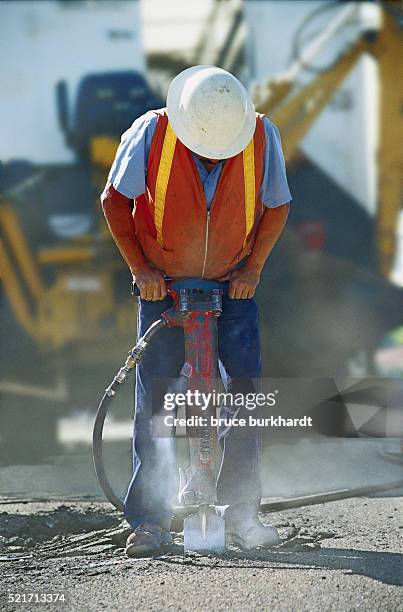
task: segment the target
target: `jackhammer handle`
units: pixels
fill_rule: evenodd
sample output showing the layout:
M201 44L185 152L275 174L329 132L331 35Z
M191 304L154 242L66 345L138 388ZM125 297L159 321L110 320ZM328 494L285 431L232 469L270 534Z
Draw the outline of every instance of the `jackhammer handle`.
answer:
M132 295L136 297L140 297L140 290L135 281L133 279L131 291ZM169 293L169 281L173 280L170 278L165 278L165 280L168 284L167 288Z

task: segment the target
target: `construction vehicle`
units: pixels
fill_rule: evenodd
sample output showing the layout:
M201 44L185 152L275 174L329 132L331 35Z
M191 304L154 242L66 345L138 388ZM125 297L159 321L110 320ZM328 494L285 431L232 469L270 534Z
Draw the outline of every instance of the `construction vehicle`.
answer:
M27 431L25 451L33 444L29 435L29 419L36 423L36 415L26 410L27 401L36 398L42 412L48 401L49 441L55 439L56 406L93 405L93 393L107 377L106 372L127 348L128 334L134 334L134 305L127 289L131 279L124 264L117 255L96 203L97 196L104 184L117 147L119 135L137 114L161 105L141 78L124 72L120 75L94 74L82 81L74 113L66 112L66 87L61 83L57 89L60 124L80 163L71 166L57 165L44 172L23 164L8 168L6 175L16 174L19 178L4 189L0 211L2 276L4 293L2 331L5 338L0 389L6 396L2 403L2 431L12 431L10 436L3 436L3 449L15 429ZM260 85L256 94L257 109L268 114L281 132L287 162L297 159L298 145L359 58L368 53L376 57L381 69L382 111L381 129L380 184L377 240L379 257L375 257L371 239L372 225L364 214L351 223L348 216L356 214L353 206L347 209L340 224L331 221L334 210L328 210L328 220L320 217L324 209L314 211L314 218L297 211L289 233L272 255L270 268L264 275L260 292L275 323L262 326L270 340L262 343L267 362L277 368L273 375L311 374L335 370L361 349L373 351L387 331L402 323L402 293L380 277L389 274L394 250L394 231L400 206L400 166L398 160L401 129L399 73L394 69L400 43L400 33L396 19L384 10L382 27L376 34L367 32L330 67L304 87L294 90L295 68L285 79ZM358 303L354 294L343 313L343 328L336 344L332 339L329 326L311 327L308 342L298 331L307 329L306 320L297 328L291 328L299 320L289 304L298 304L301 313L308 298L307 284L312 278L312 267L320 266L328 288L330 265L340 281L336 291L337 297L345 299L338 287L359 284L361 292ZM91 95L101 110L99 123L92 123L87 111ZM346 254L343 230L347 224L353 225L354 247ZM300 284L306 290L283 304L281 296ZM361 316L371 294L377 318ZM58 214L45 214L45 218L28 212L37 210L40 201L42 209L56 207ZM266 290L266 281L273 286L273 280L284 292ZM49 453L51 448L36 445L36 453ZM17 448L3 450L3 457L17 454ZM115 105L114 96L122 86L125 92ZM367 274L356 270L361 261L366 262ZM132 85L144 93L131 95ZM16 409L11 397L18 398L20 410ZM359 255L355 259L354 250L359 242ZM304 250L304 240L313 249ZM339 233L332 243L335 227ZM311 320L318 321L315 309Z
M104 137L117 143L120 136L140 114L161 103L144 78L145 64L140 32L141 23L139 3L123 2L118 4L86 2L17 3L6 0L2 3L0 28L5 51L2 58L6 95L0 101L2 116L7 117L0 146L0 252L1 263L0 327L2 338L0 385L0 462L26 461L50 455L57 450L57 423L60 415L92 404L97 376L104 380L118 355L126 344L128 331L133 329L134 308L126 293L132 279L127 270L117 260L99 208L99 194L103 186L91 156L102 155L105 148ZM33 427L42 435L33 438ZM8 70L10 64L13 68L11 79ZM43 68L38 79L38 65Z
M30 447L29 422L36 419L38 409L46 424L47 436L46 454L55 449L51 442L56 440L56 423L67 402L70 406L78 403L90 404L92 386L80 384L90 376L93 383L103 371L103 377L126 346L128 330L133 330L134 307L126 293L131 281L130 274L116 261L114 248L104 223L97 199L105 181L105 175L98 172L97 160L114 154L117 139L136 117L161 104L141 74L127 71L89 75L81 80L73 113L67 106L67 84L59 82L56 91L59 120L67 142L75 151L76 162L70 165L62 164L40 168L27 164L9 163L3 169L4 182L0 207L0 255L2 263L3 313L1 322L4 352L2 359L1 391L2 455L15 458L20 453L7 448L12 432L19 428L27 433L21 452L25 454ZM28 415L26 409L27 401L32 406ZM105 342L109 347L108 351L102 350ZM36 452L41 452L41 448L34 444ZM38 217L37 210L45 213ZM109 148L112 140L114 151Z

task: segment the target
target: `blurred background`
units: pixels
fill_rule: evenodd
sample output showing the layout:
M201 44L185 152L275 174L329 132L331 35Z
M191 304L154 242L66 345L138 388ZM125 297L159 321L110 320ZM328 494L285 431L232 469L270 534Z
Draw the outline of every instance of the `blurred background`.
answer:
M180 71L194 64L214 64L236 74L252 92L257 110L266 114L280 129L293 199L287 230L267 264L259 291L265 376L337 380L343 389L352 378L403 381L403 308L402 121L402 15L400 2L225 0L3 0L0 5L1 125L0 156L0 315L1 337L0 406L0 462L3 466L3 492L98 492L90 466L90 438L96 407L105 387L135 341L136 302L130 295L130 275L111 239L98 202L122 132L147 109L163 107L169 82ZM107 425L108 452L123 483L130 469L130 422L132 415L132 390L129 382ZM354 432L354 437L390 435L391 453L400 454L396 413L401 423L403 388L395 385L392 420L374 430ZM357 482L369 471L360 447L363 463ZM28 465L42 462L41 477ZM328 486L328 473L314 490ZM340 448L334 441L334 454L341 457ZM402 466L385 464L385 472ZM19 471L10 471L13 464L25 466Z

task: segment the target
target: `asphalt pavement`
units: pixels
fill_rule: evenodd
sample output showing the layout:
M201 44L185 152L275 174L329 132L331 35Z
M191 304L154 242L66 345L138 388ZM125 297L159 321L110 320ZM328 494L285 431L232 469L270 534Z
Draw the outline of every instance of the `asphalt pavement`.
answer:
M59 610L83 612L150 610L216 611L227 610L314 611L318 610L341 611L358 610L403 611L403 559L402 550L403 506L401 497L390 496L382 498L357 498L262 515L262 520L278 527L283 542L278 547L248 551L232 547L221 555L183 555L182 535L177 533L173 544L156 557L136 560L125 558L123 544L128 531L121 519L106 503L82 502L63 504L56 502L23 502L2 498L0 508L0 608L9 611L34 610ZM52 603L34 603L43 595L53 595ZM24 602L31 595L31 603Z

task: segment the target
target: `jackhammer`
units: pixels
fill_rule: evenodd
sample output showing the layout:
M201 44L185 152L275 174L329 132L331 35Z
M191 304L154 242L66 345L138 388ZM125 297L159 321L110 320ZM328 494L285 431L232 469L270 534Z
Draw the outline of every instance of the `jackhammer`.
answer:
M93 433L93 456L96 473L100 484L107 498L119 511L123 511L123 502L115 494L107 479L102 459L102 434L107 411L119 388L127 379L131 371L141 360L153 336L162 328L181 326L184 332L185 362L181 371L181 376L186 382L187 389L208 393L219 378L217 319L222 311L222 283L201 279L184 279L182 280L167 280L167 292L173 299L173 307L162 313L160 318L153 323L130 351L125 362L107 388L98 408ZM186 429L189 446L190 466L180 472L179 502L186 506L192 507L194 511L184 519L184 551L221 551L225 549L225 520L215 513L218 450L217 427L212 424L212 417L216 416L216 408L211 401L203 411L197 406L186 406L186 421L197 424ZM136 287L133 293L139 295Z

